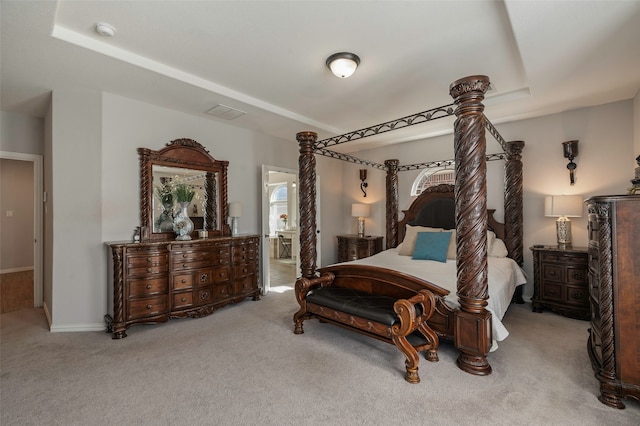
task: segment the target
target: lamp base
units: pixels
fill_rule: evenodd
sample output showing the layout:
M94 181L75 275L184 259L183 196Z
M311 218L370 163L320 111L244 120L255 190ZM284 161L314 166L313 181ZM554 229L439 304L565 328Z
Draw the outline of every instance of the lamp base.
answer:
M556 220L557 240L558 246L563 247L571 246L572 242L571 225L571 221L566 217L561 217Z
M363 217L359 217L358 220L358 237L362 238L363 236L364 238L365 230L365 221Z
M231 223L232 236L238 236L238 218L234 217L232 217L232 225Z

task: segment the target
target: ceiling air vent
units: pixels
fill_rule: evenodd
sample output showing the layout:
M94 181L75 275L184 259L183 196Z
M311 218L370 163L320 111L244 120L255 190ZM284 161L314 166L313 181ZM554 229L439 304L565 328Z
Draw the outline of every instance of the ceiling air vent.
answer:
M235 119L247 113L246 112L227 106L220 104L206 111L207 114L229 120Z

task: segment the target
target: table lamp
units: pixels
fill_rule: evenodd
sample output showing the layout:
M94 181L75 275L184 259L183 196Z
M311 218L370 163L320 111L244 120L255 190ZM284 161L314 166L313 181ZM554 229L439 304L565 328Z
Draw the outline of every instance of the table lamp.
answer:
M365 217L370 217L370 205L366 204L352 204L352 217L358 217L358 237L364 237L365 229Z
M556 222L557 238L557 243L559 247L567 246L571 246L572 242L571 225L571 221L567 218L572 217L582 217L583 201L581 195L556 195L545 197L545 216L550 217L558 217Z
M237 202L229 203L229 216L232 220L232 236L238 236L238 219L242 214L242 205Z

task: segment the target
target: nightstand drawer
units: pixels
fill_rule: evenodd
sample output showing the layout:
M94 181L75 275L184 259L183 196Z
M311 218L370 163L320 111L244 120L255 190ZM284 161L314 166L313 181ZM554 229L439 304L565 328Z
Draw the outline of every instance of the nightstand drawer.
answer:
M589 300L589 293L587 288L583 286L572 286L568 285L564 287L564 291L565 291L563 300L568 304L580 306L588 306Z
M545 282L549 281L554 282L563 282L564 280L563 271L565 267L553 264L542 264L542 277Z
M588 271L585 267L579 268L572 267L568 267L567 270L566 282L569 284L580 284L584 285L587 281Z
M563 302L563 286L558 283L544 282L542 290L542 295L541 295L544 300L550 301Z
M593 294L593 289L589 285L589 265L587 249L574 247L535 246L531 248L533 253L534 279L534 294L532 298L533 312L542 312L543 306L566 316L578 319L588 320L590 316L589 294Z

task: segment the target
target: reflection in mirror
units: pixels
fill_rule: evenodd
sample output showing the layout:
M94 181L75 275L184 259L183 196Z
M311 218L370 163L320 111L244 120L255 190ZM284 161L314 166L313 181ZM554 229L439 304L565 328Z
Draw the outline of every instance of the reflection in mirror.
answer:
M155 151L145 148L138 148L140 159L140 207L141 229L144 240L165 241L176 238L173 229L173 219L178 212L178 207L174 192L177 185L186 184L196 191L188 209L189 218L194 222L193 234L198 235L197 230L206 230L210 236L230 235L230 230L226 222L228 214L227 197L227 172L228 162L216 160L197 142L191 139L179 139L171 141L163 150Z
M200 170L186 169L154 165L152 169L154 194L153 201L153 232L173 232L173 220L178 206L173 196L174 187L179 184L187 184L195 191L195 195L189 206L189 216L194 223L194 230L201 230L204 226L204 214L206 203L205 182L206 172ZM217 173L214 173L214 193L218 193L217 182ZM219 215L219 211L214 208L214 216L210 220L215 220ZM216 225L212 223L212 228L217 229Z

